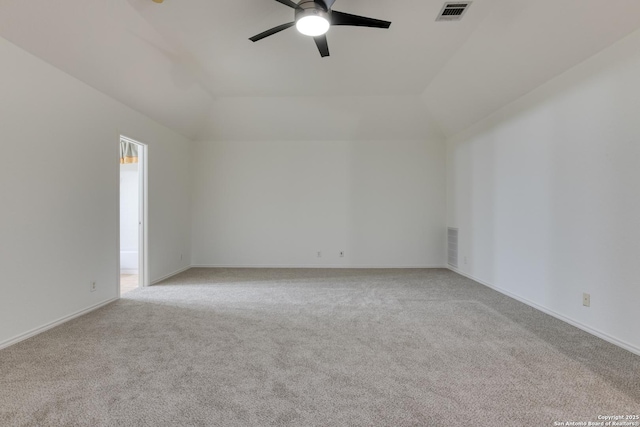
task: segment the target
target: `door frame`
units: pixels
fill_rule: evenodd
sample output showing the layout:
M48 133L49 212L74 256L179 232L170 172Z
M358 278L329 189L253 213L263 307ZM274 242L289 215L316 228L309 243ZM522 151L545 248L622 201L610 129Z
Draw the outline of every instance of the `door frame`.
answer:
M117 284L118 296L121 297L120 270L120 167L120 142L123 140L138 145L138 200L139 204L138 215L138 270L139 280L138 287L144 287L149 286L148 239L148 145L139 141L120 134L117 143L118 160L117 165L118 168L117 205Z

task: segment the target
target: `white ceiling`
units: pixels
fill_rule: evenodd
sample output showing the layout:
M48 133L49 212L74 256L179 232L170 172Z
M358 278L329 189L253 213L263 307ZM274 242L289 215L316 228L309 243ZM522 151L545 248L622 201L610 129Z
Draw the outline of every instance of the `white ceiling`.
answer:
M434 22L444 0L415 0L393 1L337 0L334 9L394 22L389 30L348 27L333 27L328 34L331 57L321 59L312 40L290 29L253 44L247 38L276 25L293 20L293 10L272 0L167 0L161 5L148 0L60 0L1 0L0 5L0 35L90 85L191 138L258 139L294 138L418 137L441 131L448 136L460 131L640 27L640 1L631 0L475 0L461 22Z
M313 39L300 34L292 28L256 43L249 42L248 38L267 29L293 20L293 10L272 0L217 1L205 0L192 0L186 8L184 2L168 0L160 7L149 0L129 0L144 19L166 37L197 58L208 79L208 85L214 95L232 96L324 96L415 95L424 89L427 82L437 74L453 52L465 42L494 0L482 0L483 4L460 25L449 25L433 22L442 5L442 1L404 0L400 8L395 1L339 0L333 5L336 10L392 21L390 30L347 27L335 27L327 34L331 56L323 59L319 55ZM430 18L427 25L421 20L422 15Z
M431 80L423 94L423 99L446 135L455 134L595 54L640 27L640 0L504 0L499 3L476 29L466 43L457 50L435 78Z

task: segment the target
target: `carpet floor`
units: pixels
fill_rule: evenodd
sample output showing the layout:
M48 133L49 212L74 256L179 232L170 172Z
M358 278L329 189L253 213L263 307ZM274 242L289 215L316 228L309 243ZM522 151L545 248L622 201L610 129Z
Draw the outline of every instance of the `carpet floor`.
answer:
M503 426L553 426L554 422L597 421L599 415L640 414L640 357L619 348L447 270L191 269L158 285L133 290L114 303L27 340L0 351L0 426Z

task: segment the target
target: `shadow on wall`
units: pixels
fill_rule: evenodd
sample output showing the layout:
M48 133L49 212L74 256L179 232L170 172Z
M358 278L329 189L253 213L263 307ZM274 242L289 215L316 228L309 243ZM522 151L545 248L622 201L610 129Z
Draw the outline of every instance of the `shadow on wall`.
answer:
M499 251L499 243L495 236L497 232L496 225L499 215L496 203L496 193L498 186L498 179L496 171L494 143L490 137L485 135L480 143L473 141L466 142L455 145L450 152L451 159L448 163L449 169L449 188L453 193L448 196L449 208L449 220L447 226L458 227L458 270L495 284L500 260L496 255Z

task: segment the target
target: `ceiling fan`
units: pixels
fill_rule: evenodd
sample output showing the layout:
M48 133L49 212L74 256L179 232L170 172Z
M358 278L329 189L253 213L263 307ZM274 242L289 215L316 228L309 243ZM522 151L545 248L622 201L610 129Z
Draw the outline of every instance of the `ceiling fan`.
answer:
M253 43L289 28L295 25L299 32L305 35L313 37L320 53L321 57L329 56L329 51L326 34L330 27L339 25L346 26L357 26L389 29L391 22L335 11L331 8L336 0L302 0L297 4L290 0L274 0L295 10L295 20L275 27L250 38Z

